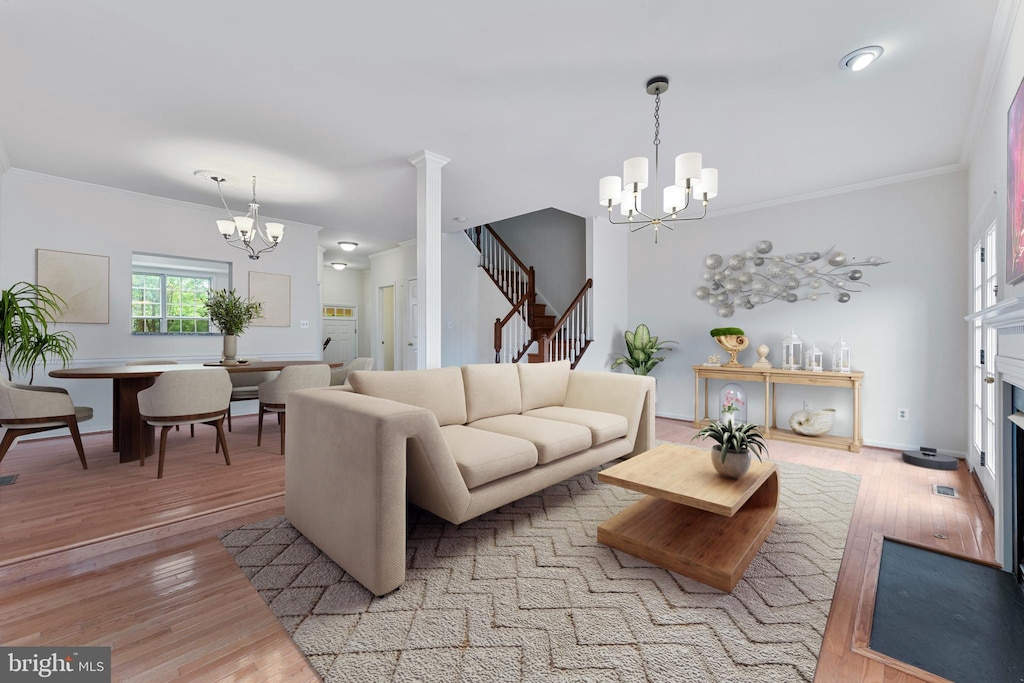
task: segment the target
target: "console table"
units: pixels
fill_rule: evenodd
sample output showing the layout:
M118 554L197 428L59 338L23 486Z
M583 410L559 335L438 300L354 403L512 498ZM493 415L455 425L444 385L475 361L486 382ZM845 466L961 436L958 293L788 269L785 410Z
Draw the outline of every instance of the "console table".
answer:
M708 380L720 379L732 382L757 382L763 385L765 410L763 426L766 438L846 449L852 452L860 452L862 446L860 388L864 373L859 371L847 373L798 370L785 370L777 368L761 369L749 367L738 367L693 365L695 382L694 389L694 427L700 427L710 422L709 411ZM816 436L804 436L787 429L776 427L776 388L777 384L788 384L847 388L852 390L853 420L853 435L848 437L830 435ZM704 410L703 419L698 418L701 379L704 379Z

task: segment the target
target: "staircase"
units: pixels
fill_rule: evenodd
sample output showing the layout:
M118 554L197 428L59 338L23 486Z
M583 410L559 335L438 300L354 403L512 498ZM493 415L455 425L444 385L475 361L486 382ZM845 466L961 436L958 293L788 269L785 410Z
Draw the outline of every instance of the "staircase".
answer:
M466 233L481 254L480 265L513 307L506 316L495 320L494 329L495 362L519 362L526 354L529 362L540 362L568 359L574 368L591 342L591 298L592 280L588 280L564 315L558 319L548 312L547 304L537 302L536 275L533 266L527 267L505 243L489 224L468 229ZM528 353L533 343L537 343L537 352Z

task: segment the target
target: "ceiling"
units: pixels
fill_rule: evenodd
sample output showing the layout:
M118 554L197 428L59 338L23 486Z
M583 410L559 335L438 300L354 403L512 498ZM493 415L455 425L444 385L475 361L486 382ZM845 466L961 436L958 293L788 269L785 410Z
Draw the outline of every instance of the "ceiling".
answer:
M213 183L192 176L195 169L213 169L242 180L224 189L233 208L242 209L254 173L263 214L324 227L318 241L338 257L337 240L357 240L362 256L416 236L416 171L407 159L423 148L452 159L443 171L443 227L452 230L552 207L583 216L598 214L597 178L620 173L624 158L652 154L653 100L643 89L649 76L664 74L672 80L661 106L662 177L671 178L673 156L684 151L703 151L705 165L720 168L720 191L711 212L963 163L998 0L864 0L841 4L817 0L705 2L652 0L624 4L599 0L525 1L497 4L471 0L365 2L216 0L132 4L121 0L0 0L0 140L15 168L212 206L219 205ZM885 47L883 58L859 74L837 68L843 54L873 43Z

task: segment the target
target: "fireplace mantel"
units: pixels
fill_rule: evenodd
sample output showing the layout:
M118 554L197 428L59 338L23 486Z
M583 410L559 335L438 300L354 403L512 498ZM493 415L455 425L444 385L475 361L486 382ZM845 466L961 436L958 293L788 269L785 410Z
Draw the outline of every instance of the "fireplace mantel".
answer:
M1024 295L1007 299L981 311L965 316L966 321L981 321L991 327L1001 330L1015 326L1024 325Z

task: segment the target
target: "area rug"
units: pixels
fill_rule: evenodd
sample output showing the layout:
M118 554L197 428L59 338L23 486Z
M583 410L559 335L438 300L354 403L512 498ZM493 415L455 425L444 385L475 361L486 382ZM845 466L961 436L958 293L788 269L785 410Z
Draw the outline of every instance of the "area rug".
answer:
M379 599L355 582L280 516L221 533L222 542L324 681L471 681L475 683L533 681L791 682L812 680L859 485L855 475L778 462L782 484L777 525L731 595L596 543L596 526L641 496L597 481L598 468L458 526L410 506L407 581L396 591Z

